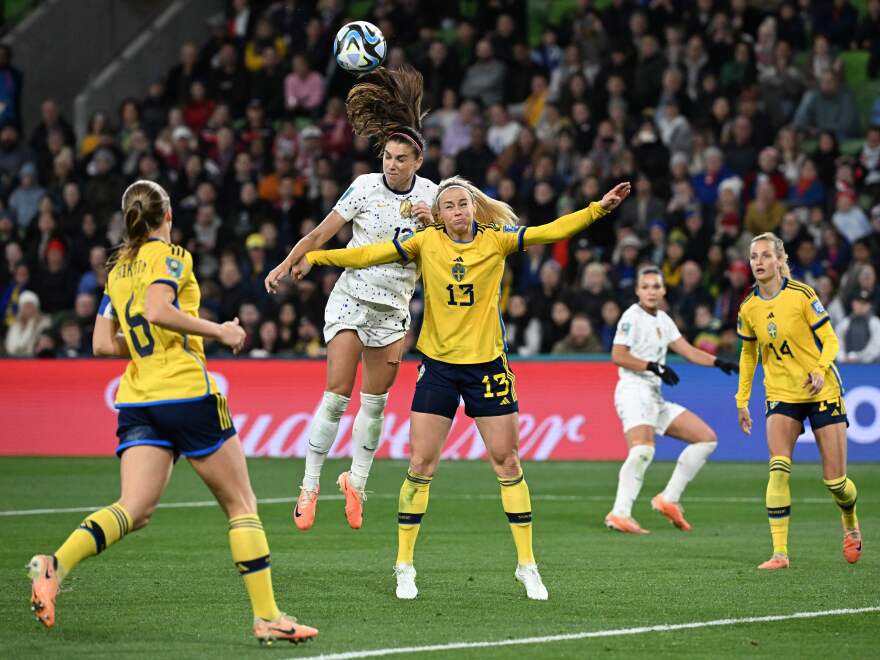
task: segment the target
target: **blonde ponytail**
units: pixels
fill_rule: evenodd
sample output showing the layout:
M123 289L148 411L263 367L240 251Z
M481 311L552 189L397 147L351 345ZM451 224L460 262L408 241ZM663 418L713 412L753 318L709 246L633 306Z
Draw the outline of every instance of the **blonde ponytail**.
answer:
M791 278L791 273L788 261L788 256L785 250L784 243L781 238L770 232L766 232L754 237L750 243L750 247L759 241L768 241L772 245L776 257L780 260L781 264L779 270L781 276L785 278Z
M467 191L473 202L475 209L475 220L483 224L494 224L500 226L518 226L518 219L513 209L506 203L492 198L481 191L469 181L460 176L453 176L440 182L432 209L434 217L439 222L439 197L446 189L454 187L462 188Z

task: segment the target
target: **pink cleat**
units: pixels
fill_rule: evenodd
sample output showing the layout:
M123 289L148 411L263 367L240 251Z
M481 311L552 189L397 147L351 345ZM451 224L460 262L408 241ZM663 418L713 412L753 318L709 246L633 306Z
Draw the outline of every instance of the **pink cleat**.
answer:
M847 529L844 525L843 553L847 562L854 565L860 558L862 551L862 538L859 525L854 528Z
M613 513L608 513L605 518L605 524L607 528L624 533L637 534L650 534L648 530L642 528L634 518L614 515Z
M361 529L363 522L363 502L367 499L363 490L358 490L351 485L349 478L349 472L343 472L338 477L337 484L340 490L345 496L345 515L349 525L353 529Z
M297 528L304 531L310 529L313 525L315 520L317 500L320 489L320 486L313 490L301 487L301 491L296 503L293 513L293 519Z
M785 569L789 568L790 563L787 554L781 553L776 553L769 559L761 564L756 568L763 570L768 570Z
M28 575L32 582L31 609L34 613L38 621L48 628L54 627L55 621L55 601L60 585L55 568L55 558L50 555L35 555L27 565Z
M680 530L686 532L691 530L691 526L683 516L683 509L679 503L671 502L663 498L661 494L657 494L651 501L652 508L660 513L665 517L675 526Z
M318 634L318 630L309 626L298 623L296 618L282 613L274 621L268 621L254 617L253 632L259 643L269 646L275 641L286 641L296 644L316 638Z

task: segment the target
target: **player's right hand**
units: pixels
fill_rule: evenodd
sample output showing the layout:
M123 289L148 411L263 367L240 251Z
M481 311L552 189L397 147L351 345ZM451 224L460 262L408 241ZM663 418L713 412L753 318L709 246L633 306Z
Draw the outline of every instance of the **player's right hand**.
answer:
M293 279L298 281L301 280L310 272L312 265L305 256L290 270L291 275Z
M673 386L679 383L680 379L677 373L670 367L654 362L649 362L646 369L659 376L664 384L671 386Z
M265 287L268 293L272 294L277 293L279 282L289 275L291 269L286 259L268 273L264 281Z
M434 219L431 208L427 203L421 201L414 204L411 209L412 215L416 217L422 225L429 225L433 223Z
M232 349L233 354L237 354L243 347L246 339L246 331L240 325L238 316L231 321L221 323L219 341L223 344Z
M752 428L752 421L749 410L746 406L746 408L738 408L738 422L740 427L745 434L750 435Z

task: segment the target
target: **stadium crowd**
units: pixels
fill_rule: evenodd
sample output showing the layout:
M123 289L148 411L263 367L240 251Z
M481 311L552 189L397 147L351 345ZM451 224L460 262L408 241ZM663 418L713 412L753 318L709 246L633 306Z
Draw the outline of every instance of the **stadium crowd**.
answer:
M516 209L523 225L541 224L584 205L621 180L632 180L635 192L607 222L553 248L534 246L508 260L502 311L511 354L608 353L620 313L633 301L634 275L639 264L650 261L663 269L671 314L688 339L709 353L738 355L735 321L739 305L752 286L747 252L750 236L772 230L784 239L795 278L816 288L840 336L842 361L878 362L880 353L880 99L873 76L880 76L880 0L869 0L860 13L849 0L750 1L744 0L579 0L560 10L531 15L526 0L496 0L476 3L376 0L364 15L352 16L341 1L231 1L224 17L214 18L207 42L181 44L179 62L135 98L91 117L86 134L77 136L53 99L45 99L37 127L24 136L19 101L28 77L15 69L10 48L0 46L0 302L4 353L9 356L88 357L95 312L104 288L108 251L122 240L121 193L137 177L165 185L173 200L173 240L193 253L202 293L202 315L221 322L238 316L248 333L246 356L321 356L324 303L338 272L319 268L299 283L285 282L279 296L267 296L262 280L296 241L325 217L354 176L382 169L373 145L351 133L343 99L356 78L336 67L332 55L333 36L346 20L367 19L380 27L389 44L386 66L413 65L424 74L424 130L429 143L420 175L438 181L457 172ZM412 303L412 348L422 305L418 291ZM349 236L344 229L330 247L344 246Z

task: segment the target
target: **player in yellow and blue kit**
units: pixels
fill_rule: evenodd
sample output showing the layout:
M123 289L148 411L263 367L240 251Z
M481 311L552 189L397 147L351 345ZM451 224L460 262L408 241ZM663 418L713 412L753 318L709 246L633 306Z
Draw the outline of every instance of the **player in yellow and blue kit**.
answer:
M757 283L753 293L742 302L738 318L738 333L743 342L740 363L739 387L736 396L740 427L749 435L752 427L748 404L759 352L763 369L766 394L767 439L770 457L766 503L773 544L773 556L757 568L771 570L789 567L787 542L791 502L789 483L794 445L804 430L803 420L809 418L821 454L824 482L841 511L844 535L843 554L848 563L855 563L861 555L862 539L856 512L857 487L846 475L847 421L842 384L834 362L839 345L827 312L811 287L791 279L783 242L771 232L754 237L751 243L750 264Z
M302 277L313 264L361 268L376 264L414 261L421 270L425 295L425 314L417 346L424 356L412 404L409 467L399 498L399 542L396 569L398 598L410 599L417 597L413 553L420 522L427 508L429 488L461 397L467 415L474 418L501 486L501 498L517 547L518 565L515 574L531 599L546 600L548 596L537 569L532 548L532 517L529 493L518 458L518 405L515 378L507 363L499 303L505 257L530 245L552 243L579 232L618 206L630 192L630 183L622 183L585 209L539 227L519 227L510 207L483 194L466 180L456 177L441 182L434 205L434 214L441 222L419 229L411 238L347 249L308 252L306 264L301 263L292 270L295 277Z
M116 452L121 458L121 498L115 503L88 516L53 555L35 555L27 566L32 582L32 608L40 622L50 628L55 623L55 599L62 580L84 559L100 553L127 534L147 524L169 480L174 461L182 453L213 492L229 520L229 539L234 563L244 579L254 613L253 632L262 643L280 639L297 642L316 637L317 631L280 612L274 600L268 544L257 511L244 457L225 397L207 371L202 338L212 338L238 352L246 335L236 320L220 324L198 318L200 291L193 272L192 255L170 242L172 216L169 196L157 183L141 180L130 185L121 199L128 238L115 255L93 334L94 354L130 358L116 396L119 444Z

